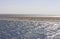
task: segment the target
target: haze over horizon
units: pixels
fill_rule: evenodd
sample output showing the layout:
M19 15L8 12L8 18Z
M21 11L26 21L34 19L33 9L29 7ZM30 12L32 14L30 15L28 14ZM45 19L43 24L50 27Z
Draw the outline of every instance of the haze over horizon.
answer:
M38 14L51 15L60 15L60 0L0 0L0 14Z

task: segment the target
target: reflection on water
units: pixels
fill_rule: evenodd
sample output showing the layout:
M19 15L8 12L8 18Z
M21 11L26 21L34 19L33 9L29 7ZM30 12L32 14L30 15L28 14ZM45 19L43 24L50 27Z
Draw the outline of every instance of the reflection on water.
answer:
M13 20L0 20L0 39L60 39L60 23L58 22L53 22L39 21L28 21L24 20L20 21L22 20L17 21Z

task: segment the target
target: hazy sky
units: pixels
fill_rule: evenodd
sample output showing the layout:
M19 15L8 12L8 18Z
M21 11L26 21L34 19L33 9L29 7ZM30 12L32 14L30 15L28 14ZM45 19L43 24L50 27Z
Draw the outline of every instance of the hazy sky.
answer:
M60 0L0 0L0 13L4 14L4 13L8 14L6 13L11 14L15 14L13 13L18 14L50 14L48 15L52 14L50 15L54 14L58 14L59 16L60 12Z

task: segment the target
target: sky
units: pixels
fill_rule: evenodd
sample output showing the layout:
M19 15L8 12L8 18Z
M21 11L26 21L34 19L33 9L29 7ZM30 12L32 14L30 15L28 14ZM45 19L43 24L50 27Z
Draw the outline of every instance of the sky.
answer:
M44 14L51 15L60 15L60 0L0 0L0 14L43 14L46 15Z

